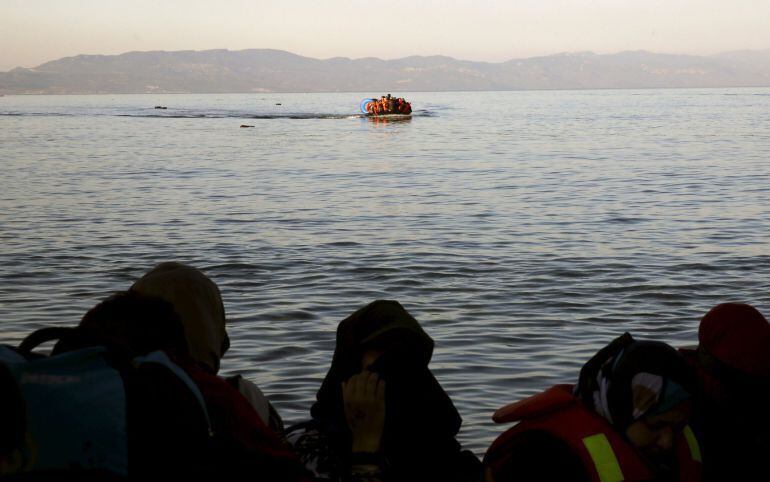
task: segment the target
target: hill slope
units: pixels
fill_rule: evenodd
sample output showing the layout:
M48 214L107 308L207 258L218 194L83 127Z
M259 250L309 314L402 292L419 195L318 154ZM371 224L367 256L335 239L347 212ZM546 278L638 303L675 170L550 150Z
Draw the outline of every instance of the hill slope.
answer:
M464 61L442 56L414 56L395 60L334 58L322 60L299 56L285 51L262 49L237 51L221 50L131 52L119 55L82 55L55 60L31 69L18 68L0 74L0 93L34 93L57 94L86 93L163 93L178 92L201 93L247 92L410 91L553 89L678 87L770 86L770 50L729 52L711 56L668 55L640 51L601 55L590 53L569 53L492 63Z

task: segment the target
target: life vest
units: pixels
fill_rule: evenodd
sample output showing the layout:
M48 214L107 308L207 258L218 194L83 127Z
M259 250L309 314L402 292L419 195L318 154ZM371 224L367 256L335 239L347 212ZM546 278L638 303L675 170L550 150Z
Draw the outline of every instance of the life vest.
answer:
M581 461L592 482L649 481L656 477L635 449L600 416L590 410L572 394L572 385L556 385L545 391L499 409L493 416L493 420L498 423L520 421L517 425L506 431L495 440L488 452L493 453L515 436L529 430L544 431L567 443ZM681 482L694 482L701 480L701 453L697 440L690 427L686 426L681 435L677 437L676 446Z

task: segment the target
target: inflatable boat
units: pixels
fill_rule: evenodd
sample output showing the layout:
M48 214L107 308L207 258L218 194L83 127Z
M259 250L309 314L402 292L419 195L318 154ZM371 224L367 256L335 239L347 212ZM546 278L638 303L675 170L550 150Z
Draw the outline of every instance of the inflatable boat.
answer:
M411 104L403 98L396 98L389 95L378 98L366 98L361 101L360 105L360 109L363 114L374 117L381 117L385 116L392 117L397 117L410 116L412 112Z

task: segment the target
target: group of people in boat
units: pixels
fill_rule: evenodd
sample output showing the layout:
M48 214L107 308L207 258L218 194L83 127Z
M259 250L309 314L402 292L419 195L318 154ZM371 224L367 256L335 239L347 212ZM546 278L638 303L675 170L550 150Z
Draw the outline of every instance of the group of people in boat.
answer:
M394 114L409 115L412 111L411 104L403 98L392 97L390 93L382 96L378 99L374 99L365 106L368 114L376 116L381 115Z
M18 347L0 346L0 476L57 478L74 473L83 478L217 477L274 481L497 481L700 481L767 480L766 456L770 454L770 324L755 307L738 303L719 304L704 315L700 323L697 348L679 350L659 341L639 340L625 332L610 342L586 362L571 384L557 385L499 409L492 418L505 426L481 459L461 447L456 438L463 419L429 367L435 342L408 311L396 301L377 300L357 310L339 323L329 368L306 421L286 428L277 410L256 384L241 376L218 376L220 362L230 345L223 302L217 285L195 267L169 262L153 268L124 291L109 296L87 312L77 326L42 329L29 335ZM39 354L36 345L56 340L51 355Z

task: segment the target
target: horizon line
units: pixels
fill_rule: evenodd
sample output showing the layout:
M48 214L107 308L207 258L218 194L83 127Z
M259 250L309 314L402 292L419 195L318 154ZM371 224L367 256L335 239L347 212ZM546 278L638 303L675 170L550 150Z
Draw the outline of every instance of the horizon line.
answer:
M517 93L538 92L566 92L615 91L628 91L677 90L716 90L739 89L770 89L770 84L761 86L753 85L704 87L678 86L668 87L615 87L557 88L515 89L473 90L424 90L402 91L406 93L496 93L502 93L513 92ZM170 95L276 95L317 94L369 94L363 91L274 91L272 92L161 92L157 93L151 92L107 92L85 93L26 93L0 94L5 97L20 96L88 96L129 95L147 95L151 96ZM391 90L390 92L399 92Z
M132 50L114 54L101 54L83 53L51 59L32 67L17 66L5 71L0 71L0 73L7 73L17 69L24 69L31 70L51 62L82 57L116 57L130 54L153 53L168 53L191 52L199 53L220 51L225 52L268 51L287 53L298 57L315 60L324 61L339 59L354 61L372 59L385 62L402 60L412 58L428 58L441 57L463 62L469 62L491 64L500 64L520 60L526 60L559 56L587 54L598 56L608 56L626 53L647 53L657 55L696 57L706 58L733 53L746 52L770 52L770 47L757 49L740 49L726 50L708 54L672 53L655 51L643 49L628 49L615 51L607 53L599 53L589 50L567 51L560 51L549 54L537 55L525 57L515 57L497 62L491 61L465 59L443 54L420 55L416 54L387 59L373 56L357 57L335 56L323 58L304 55L287 50L272 48L250 48L233 50L226 48L167 50Z

